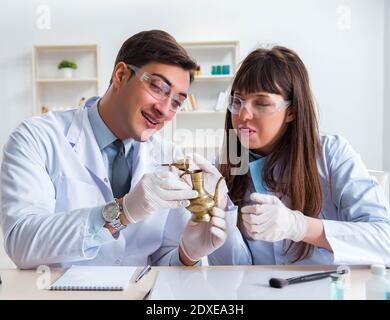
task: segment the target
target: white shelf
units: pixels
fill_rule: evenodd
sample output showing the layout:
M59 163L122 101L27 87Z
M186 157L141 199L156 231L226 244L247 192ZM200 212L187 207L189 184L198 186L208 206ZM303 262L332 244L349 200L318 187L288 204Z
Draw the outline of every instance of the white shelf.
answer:
M84 82L89 83L98 82L98 80L97 78L85 79L77 79L74 78L70 79L37 79L36 82L39 83L75 83Z
M75 106L58 106L54 107L50 110L55 111L60 111L74 109L78 107Z
M176 114L177 115L185 115L185 116L189 115L193 116L194 115L200 115L198 116L207 115L225 115L226 111L226 110L222 111L181 111Z
M89 49L94 50L96 49L96 44L55 44L51 45L36 45L33 47L39 50L49 50L53 51L57 50L61 51L66 50L85 49Z
M195 81L230 81L234 78L233 77L232 75L201 75L199 76L195 76Z
M238 40L234 40L232 41L204 41L196 42L198 41L186 42L181 42L181 46L182 45L188 49L188 48L193 49L191 48L199 49L197 48L209 47L228 48L236 48L240 45Z
M34 45L32 50L33 94L33 115L41 114L43 110L56 110L68 108L68 106L78 106L82 98L99 95L99 52L97 44L77 44L73 45L57 44L51 45ZM62 70L57 70L58 63L64 59L69 60L73 60L77 65L77 69L73 71L73 77L68 79L63 77Z
M239 59L239 41L205 41L203 42L181 42L181 44L195 60L200 67L200 74L196 76L190 90L194 98L187 101L182 111L178 112L171 125L166 129L167 137L170 133L173 141L177 143L182 149L193 150L206 156L209 160L213 160L218 154L223 142L225 116L226 114L226 102L220 94L228 91L234 76ZM213 66L230 65L230 74L212 75ZM215 111L216 105L222 108ZM191 111L194 103L195 105L195 111Z

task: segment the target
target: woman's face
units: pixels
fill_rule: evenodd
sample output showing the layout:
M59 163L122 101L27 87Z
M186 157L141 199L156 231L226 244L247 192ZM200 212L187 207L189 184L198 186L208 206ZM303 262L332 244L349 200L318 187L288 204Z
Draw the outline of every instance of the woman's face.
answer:
M247 148L254 150L257 154L266 155L272 152L276 143L283 135L287 127L287 123L293 121L293 116L291 111L288 107L289 103L281 95L264 92L260 92L248 95L235 91L229 106L232 116L232 125L242 145Z

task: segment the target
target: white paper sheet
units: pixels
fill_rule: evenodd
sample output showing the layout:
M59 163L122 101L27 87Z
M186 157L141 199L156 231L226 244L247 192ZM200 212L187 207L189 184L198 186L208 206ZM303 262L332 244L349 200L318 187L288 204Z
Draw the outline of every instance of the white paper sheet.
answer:
M268 280L273 277L282 278L288 278L301 275L320 272L321 271L281 271L269 269L242 271L238 271L222 269L197 269L169 270L160 271L150 297L150 299L212 300L216 299L231 300L239 299L248 300L254 299L258 300L265 299L272 299L323 300L330 299L330 278L290 285L281 289L269 287Z

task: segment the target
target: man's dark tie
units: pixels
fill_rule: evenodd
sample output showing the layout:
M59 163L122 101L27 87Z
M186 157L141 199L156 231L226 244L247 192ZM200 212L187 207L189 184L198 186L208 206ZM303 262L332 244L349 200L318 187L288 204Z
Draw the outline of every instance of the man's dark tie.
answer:
M129 192L131 183L131 175L130 168L127 162L125 154L125 150L123 142L121 140L117 140L113 142L116 149L117 153L113 161L112 168L112 174L111 185L114 197L117 198L122 198L125 194Z

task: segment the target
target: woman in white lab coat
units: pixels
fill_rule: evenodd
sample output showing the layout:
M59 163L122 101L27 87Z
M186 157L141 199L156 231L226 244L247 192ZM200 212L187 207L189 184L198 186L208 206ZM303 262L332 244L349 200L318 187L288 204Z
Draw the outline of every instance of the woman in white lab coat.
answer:
M390 229L389 208L381 187L369 174L360 157L345 139L337 135L319 135L313 98L310 90L307 70L296 53L284 47L274 47L270 49L257 49L248 55L235 76L231 91L225 125L226 135L225 161L221 160L219 168L227 182L230 197L240 210L237 224L244 237L252 257L252 264L349 264L390 263ZM242 164L249 152L249 169L246 174L233 175L232 149L238 149ZM235 134L229 136L229 130L234 130ZM228 240L224 246L233 244ZM218 252L211 256L218 257Z

